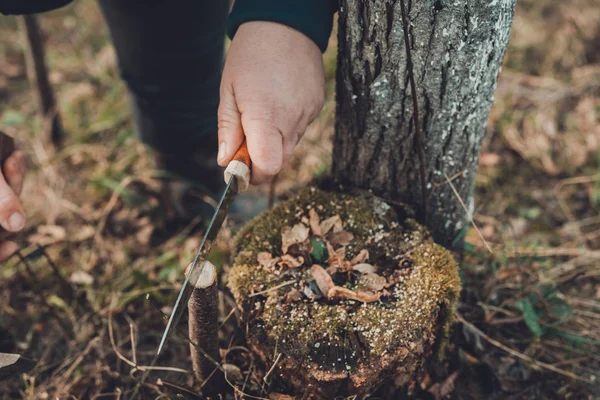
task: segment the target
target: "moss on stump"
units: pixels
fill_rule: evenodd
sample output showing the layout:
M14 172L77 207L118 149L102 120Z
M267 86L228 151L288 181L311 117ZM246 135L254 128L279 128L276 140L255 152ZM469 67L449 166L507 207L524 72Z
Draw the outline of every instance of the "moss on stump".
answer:
M293 394L304 394L309 384L314 385L316 398L331 398L336 395L367 395L387 379L393 378L397 385L410 385L417 381L426 361L439 356L445 347L454 307L460 291L458 268L450 252L433 242L426 229L411 219L399 221L395 212L389 205L372 196L339 194L308 187L292 199L280 204L248 223L237 236L234 264L228 279L228 284L242 313L243 322L247 327L249 345L269 369L279 353L283 353L271 377L281 376ZM316 272L327 271L324 282ZM370 299L365 302L351 299L356 296ZM333 284L337 290L327 290ZM347 296L335 296L341 291Z

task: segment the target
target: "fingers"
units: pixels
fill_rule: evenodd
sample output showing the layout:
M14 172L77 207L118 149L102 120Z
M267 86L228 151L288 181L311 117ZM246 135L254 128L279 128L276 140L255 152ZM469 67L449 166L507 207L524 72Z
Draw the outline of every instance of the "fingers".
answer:
M12 242L3 242L5 243L0 243L0 262L4 261L17 251L19 247L16 243Z
M272 124L264 120L258 119L252 119L252 117L243 115L243 127L247 140L249 153L252 163L251 183L255 185L267 182L280 171L283 163L284 136L279 128Z
M241 119L241 114L238 109L233 90L229 85L225 85L221 91L221 97L218 112L218 133L219 147L217 159L219 165L225 167L233 157L243 142L244 136Z
M6 181L3 174L0 174L0 225L5 229L13 232L21 230L25 224L24 212L18 199L10 185Z
M21 151L15 151L5 162L3 167L3 171L6 179L9 185L17 196L21 193L23 185L24 177L26 169L25 154Z

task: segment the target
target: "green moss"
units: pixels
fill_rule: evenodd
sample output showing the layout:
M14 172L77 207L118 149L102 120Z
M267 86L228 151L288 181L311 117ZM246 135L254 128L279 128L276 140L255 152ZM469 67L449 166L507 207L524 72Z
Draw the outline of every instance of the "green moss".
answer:
M426 229L413 220L395 221L395 215L389 206L372 198L326 192L309 187L294 198L278 205L246 225L236 238L237 253L228 283L237 302L260 312L256 313L247 321L252 331L267 342L263 344L275 347L296 358L311 361L315 368L328 369L316 356L321 345L340 345L346 353L357 354L358 346L366 356L393 352L401 348L413 350L413 346L427 338L430 343L436 339L439 352L443 351L452 321L453 309L460 290L458 267L450 252L434 243L429 237ZM355 237L346 249L348 259L363 249L368 249L371 264L378 265L385 275L404 271L399 282L388 288L389 294L384 301L364 304L349 300L333 304L322 300L285 303L282 296L294 287L303 290L297 284L252 297L254 304L248 305L248 295L279 285L291 277L268 272L258 265L256 255L264 250L276 256L281 254L281 228L301 222L311 208L315 209L322 220L338 214L344 223L344 230L352 232ZM298 282L309 279L310 259L295 276ZM353 335L360 338L361 346L347 339ZM439 319L440 311L445 314Z

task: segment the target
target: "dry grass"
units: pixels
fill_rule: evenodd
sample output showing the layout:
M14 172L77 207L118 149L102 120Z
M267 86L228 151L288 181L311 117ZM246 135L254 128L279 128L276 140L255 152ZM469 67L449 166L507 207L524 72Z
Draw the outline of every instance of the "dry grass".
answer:
M17 380L0 383L1 398L128 398L135 389L144 364L151 362L164 326L162 312L173 303L183 272L200 240L200 221L194 221L168 236L151 157L133 135L123 84L118 80L112 51L96 3L80 2L73 7L43 17L42 22L49 38L48 60L69 140L64 148L54 154L40 140L44 125L35 114L35 103L27 89L15 19L0 17L0 129L13 133L30 158L31 169L23 197L29 219L29 230L17 237L25 246L21 261L16 256L0 270L0 351L18 352L38 361L37 367ZM455 331L453 358L421 385L436 397L453 390L456 397L569 398L592 398L600 396L597 373L600 368L600 185L598 174L600 91L600 11L595 0L578 0L569 2L524 0L520 3L485 142L476 192L478 208L475 219L483 239L472 229L468 232L463 267L464 290L460 315L465 321ZM261 398L284 388L271 375L268 385L263 378L271 366L261 365L244 346L244 333L235 322L235 307L225 290L220 298L222 363L239 399L242 391ZM334 108L333 93L335 53L326 54L329 99L320 119L309 129L289 167L282 174L274 190L280 197L329 169ZM193 381L187 338L180 334L175 336L156 366L171 369L151 372L142 390L145 399L177 396L193 397L202 383ZM226 228L213 257L227 275L231 230ZM37 245L42 245L57 267L55 271ZM485 248L484 239L495 252L491 256Z

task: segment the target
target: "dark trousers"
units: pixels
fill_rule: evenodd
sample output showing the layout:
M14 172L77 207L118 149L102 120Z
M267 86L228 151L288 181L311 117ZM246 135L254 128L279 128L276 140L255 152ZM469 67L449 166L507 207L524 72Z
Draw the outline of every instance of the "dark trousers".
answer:
M129 89L137 131L143 142L160 152L184 157L203 155L213 159L217 150L217 111L219 100L219 88L223 60L226 20L230 2L226 0L99 0L116 50L121 74Z

